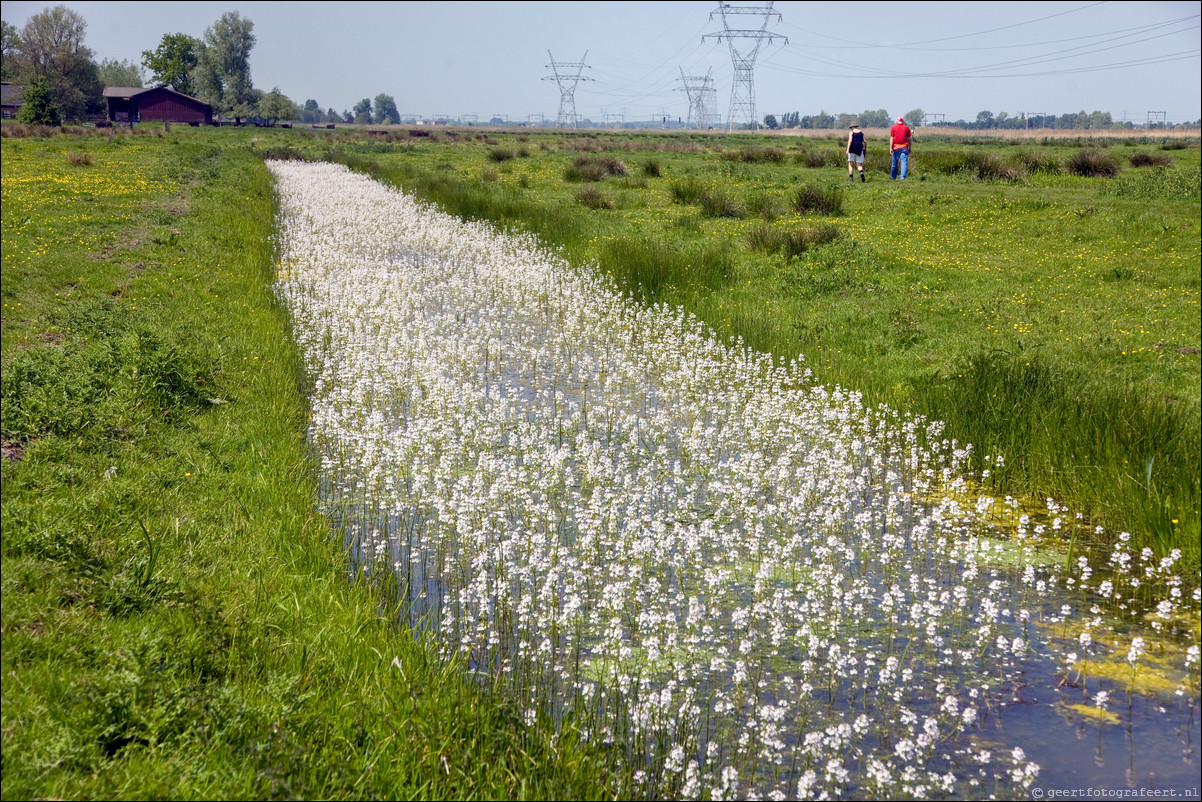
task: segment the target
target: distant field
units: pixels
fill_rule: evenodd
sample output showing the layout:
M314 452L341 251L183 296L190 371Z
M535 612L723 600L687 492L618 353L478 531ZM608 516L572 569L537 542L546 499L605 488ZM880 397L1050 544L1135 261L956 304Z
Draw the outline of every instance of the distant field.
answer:
M720 331L787 359L802 355L820 379L859 390L867 399L948 421L948 435L974 444L979 458L1000 453L1007 462L990 477L1003 491L1038 499L1055 496L1114 533L1126 529L1157 550L1182 547L1196 566L1199 499L1199 150L1197 136L1060 132L919 132L908 182L891 183L882 137L869 135L868 184L847 185L842 135L742 135L629 132L475 132L400 128L375 132L276 132L259 144L344 161L463 214L529 230L564 249L579 265L593 264L638 295L690 308ZM830 197L829 213L800 199L803 190Z

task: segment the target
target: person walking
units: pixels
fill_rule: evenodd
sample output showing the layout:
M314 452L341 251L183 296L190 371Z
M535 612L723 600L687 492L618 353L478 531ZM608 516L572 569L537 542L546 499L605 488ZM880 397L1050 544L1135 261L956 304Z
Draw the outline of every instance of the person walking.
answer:
M866 182L864 170L864 162L866 154L866 146L865 135L859 128L858 124L853 123L850 127L847 145L848 167L848 182L854 181L854 168L858 164L861 182Z
M890 128L890 136L891 166L890 175L891 181L899 178L904 181L908 173L908 164L912 140L912 131L905 123L903 117L899 116L895 125Z

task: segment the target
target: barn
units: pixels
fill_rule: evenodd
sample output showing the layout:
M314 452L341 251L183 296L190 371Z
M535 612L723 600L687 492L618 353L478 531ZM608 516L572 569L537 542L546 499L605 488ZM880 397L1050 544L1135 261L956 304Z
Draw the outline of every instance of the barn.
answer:
M2 86L0 86L0 114L5 119L10 119L15 117L20 108L23 103L23 98L24 86L2 81Z
M132 123L154 121L199 124L212 124L212 106L165 86L149 88L133 87L104 87L103 94L107 102L108 119L112 122Z

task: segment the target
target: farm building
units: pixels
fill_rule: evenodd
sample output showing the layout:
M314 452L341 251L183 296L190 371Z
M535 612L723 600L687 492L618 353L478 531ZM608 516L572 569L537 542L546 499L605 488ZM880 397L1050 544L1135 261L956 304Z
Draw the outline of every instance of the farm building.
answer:
M212 124L212 109L210 105L165 86L148 88L134 87L105 87L103 92L107 105L108 119L112 122L171 122L201 124Z
M2 108L0 111L4 119L9 119L14 118L21 105L23 105L23 98L24 86L7 82L3 82L0 88L0 101L2 101Z

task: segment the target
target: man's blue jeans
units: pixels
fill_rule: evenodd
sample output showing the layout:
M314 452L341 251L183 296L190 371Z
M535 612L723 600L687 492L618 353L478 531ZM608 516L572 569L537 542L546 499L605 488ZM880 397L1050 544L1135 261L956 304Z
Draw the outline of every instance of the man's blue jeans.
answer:
M908 173L908 159L910 150L908 147L893 150L890 176L891 180L899 178L899 172L901 180L905 179Z

